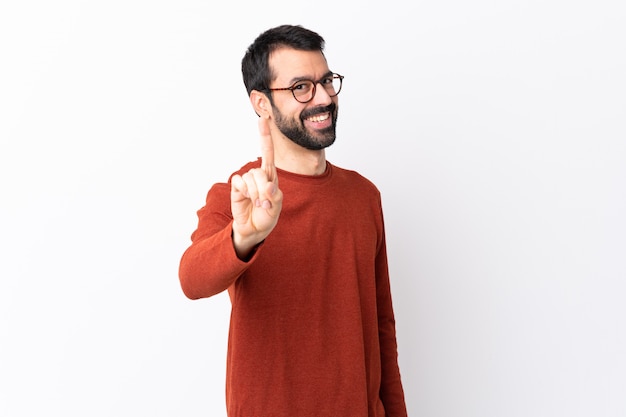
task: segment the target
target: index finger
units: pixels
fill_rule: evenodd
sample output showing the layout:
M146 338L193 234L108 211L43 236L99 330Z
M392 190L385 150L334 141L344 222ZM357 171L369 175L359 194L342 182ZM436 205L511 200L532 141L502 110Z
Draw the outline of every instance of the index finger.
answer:
M258 125L259 125L259 130L261 142L261 169L265 171L269 181L274 181L276 177L276 170L274 162L274 149L269 124L269 120L263 117L260 117Z

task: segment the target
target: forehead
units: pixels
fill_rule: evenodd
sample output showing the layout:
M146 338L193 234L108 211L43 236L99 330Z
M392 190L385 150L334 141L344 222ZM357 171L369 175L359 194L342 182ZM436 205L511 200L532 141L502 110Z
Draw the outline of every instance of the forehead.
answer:
M276 50L271 53L269 59L269 64L276 82L290 82L296 79L306 78L315 80L323 76L329 72L327 61L321 51L302 51L284 47Z

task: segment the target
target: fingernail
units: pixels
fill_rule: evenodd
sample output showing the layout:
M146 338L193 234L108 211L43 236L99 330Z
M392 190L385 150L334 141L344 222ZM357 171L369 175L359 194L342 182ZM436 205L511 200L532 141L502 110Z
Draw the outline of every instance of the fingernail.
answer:
M264 200L262 204L262 206L264 209L268 209L272 206L270 201L268 200Z

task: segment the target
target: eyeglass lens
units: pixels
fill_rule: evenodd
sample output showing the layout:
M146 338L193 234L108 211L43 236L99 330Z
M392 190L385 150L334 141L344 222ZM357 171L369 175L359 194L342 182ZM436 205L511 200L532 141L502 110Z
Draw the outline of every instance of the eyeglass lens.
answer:
M317 83L307 80L302 81L295 84L292 89L293 94L296 99L301 102L309 102L314 96L316 89L318 83L324 87L328 95L332 97L337 95L340 92L342 84L342 80L339 76L335 75L323 79Z

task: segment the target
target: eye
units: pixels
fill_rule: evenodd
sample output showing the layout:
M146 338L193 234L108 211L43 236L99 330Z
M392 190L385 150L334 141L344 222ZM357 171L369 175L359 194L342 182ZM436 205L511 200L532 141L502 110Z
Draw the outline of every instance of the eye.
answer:
M306 92L311 89L312 83L308 81L301 81L303 82L298 82L293 85L292 88L295 91L302 92Z
M332 85L334 80L334 78L332 75L325 78L321 81L323 85Z

